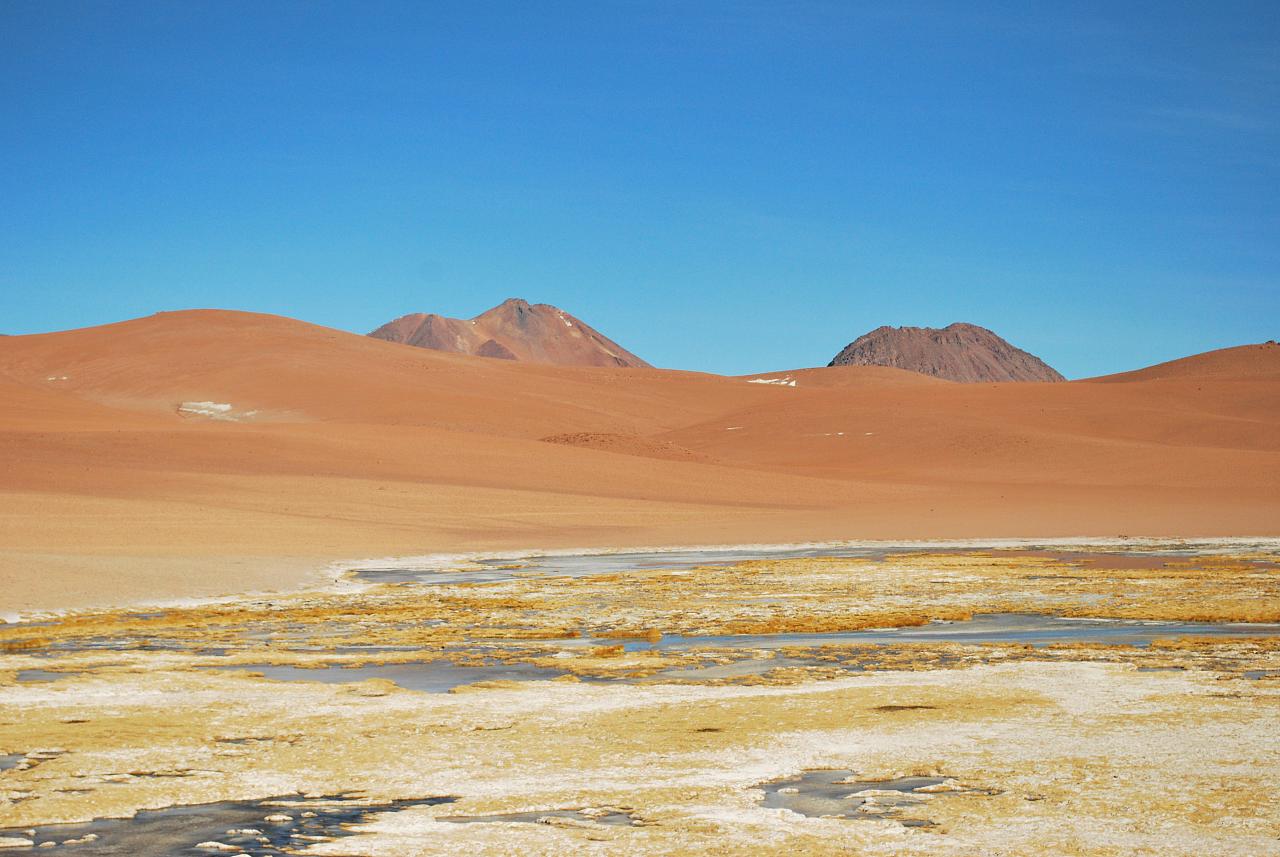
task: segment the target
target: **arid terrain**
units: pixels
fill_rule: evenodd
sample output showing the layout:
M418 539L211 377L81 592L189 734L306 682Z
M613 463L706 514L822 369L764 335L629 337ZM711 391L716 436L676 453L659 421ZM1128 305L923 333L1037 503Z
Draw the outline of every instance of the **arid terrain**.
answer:
M13 854L151 855L714 854L1272 854L1280 843L1280 540L1280 346L1242 346L1111 377L1063 383L955 383L884 366L844 366L729 377L638 367L570 367L417 348L271 316L197 310L54 334L0 338L0 454L4 455L0 528L0 847Z
M0 857L1280 857L1280 3L433 2L9 2L0 9Z
M0 338L0 613L286 589L321 578L329 563L366 557L454 551L784 542L857 538L1276 535L1280 518L1280 345L1246 345L1109 378L1063 383L955 384L881 366L805 369L738 378L643 368L577 368L496 360L410 347L273 316L191 310L68 332Z
M1280 839L1280 541L1272 540L903 546L862 544L726 554L585 555L364 564L314 592L165 610L88 612L0 629L0 769L0 842L9 853L154 854L885 854L1272 855Z

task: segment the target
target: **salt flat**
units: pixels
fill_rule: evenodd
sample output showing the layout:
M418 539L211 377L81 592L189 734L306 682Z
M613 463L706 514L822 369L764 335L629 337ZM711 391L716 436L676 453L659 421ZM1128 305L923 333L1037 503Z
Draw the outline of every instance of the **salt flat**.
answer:
M207 840L234 853L398 854L835 854L839 853L1008 854L1269 853L1280 839L1277 769L1280 758L1280 545L1257 539L1248 544L1044 545L885 548L860 556L735 557L707 566L688 554L664 569L660 553L592 567L590 556L463 561L393 582L348 582L296 594L154 610L86 611L0 628L0 757L14 761L0 776L5 833L15 854L68 839L57 826L172 806L211 806L209 812L283 812L298 820L297 800L311 801L325 824ZM853 783L924 776L925 790L902 795L853 785L838 817L807 816L765 800L769 784L828 769L849 772ZM1018 636L1031 619L1005 623L995 637L967 639L962 629L991 613L1057 621L1077 636L1042 641ZM99 838L73 847L82 854L107 854L123 832L163 823L161 814L92 828ZM458 681L414 685L412 678L435 663L448 664ZM780 638L764 651L727 633ZM1102 636L1121 626L1143 629L1133 640ZM1187 635L1196 621L1231 635Z

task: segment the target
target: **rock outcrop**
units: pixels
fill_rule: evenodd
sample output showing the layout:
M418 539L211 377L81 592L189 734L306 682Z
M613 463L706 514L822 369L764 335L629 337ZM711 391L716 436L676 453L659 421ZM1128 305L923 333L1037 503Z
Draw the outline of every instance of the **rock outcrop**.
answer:
M1036 356L1015 347L990 330L969 323L954 323L944 328L882 326L858 338L847 346L830 362L829 366L856 365L888 366L913 371L955 382L1064 381L1064 377Z

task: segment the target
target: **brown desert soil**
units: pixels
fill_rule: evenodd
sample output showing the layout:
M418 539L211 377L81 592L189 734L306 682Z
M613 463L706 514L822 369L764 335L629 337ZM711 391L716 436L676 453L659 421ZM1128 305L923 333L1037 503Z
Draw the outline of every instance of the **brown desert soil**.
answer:
M784 542L862 538L1276 535L1280 529L1280 346L1244 346L1122 376L1071 383L954 384L880 366L809 369L758 376L795 380L794 386L679 371L546 366L414 348L268 315L191 310L67 332L0 339L0 613L294 588L318 578L330 562L361 557L504 549Z

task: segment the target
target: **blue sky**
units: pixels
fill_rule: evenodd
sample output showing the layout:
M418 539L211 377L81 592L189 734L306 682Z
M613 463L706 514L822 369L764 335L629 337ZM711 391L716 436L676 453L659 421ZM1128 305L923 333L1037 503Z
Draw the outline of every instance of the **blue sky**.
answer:
M942 325L959 319L988 326L1073 377L1127 369L1208 349L1280 336L1280 3L1045 3L671 2L495 3L0 2L0 332L26 333L103 323L162 310L210 306L280 313L361 333L410 310L472 316L511 295L562 306L658 365L734 373L823 364L853 337L882 324Z

